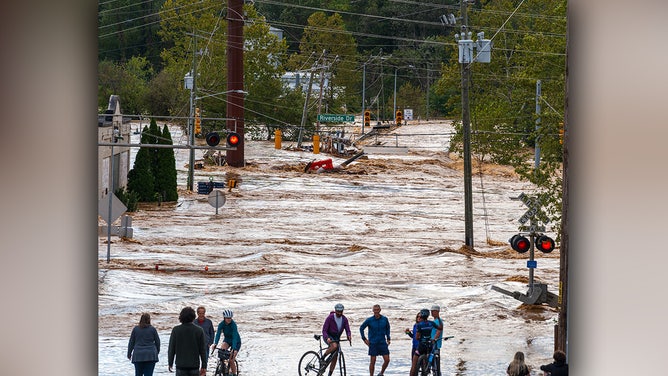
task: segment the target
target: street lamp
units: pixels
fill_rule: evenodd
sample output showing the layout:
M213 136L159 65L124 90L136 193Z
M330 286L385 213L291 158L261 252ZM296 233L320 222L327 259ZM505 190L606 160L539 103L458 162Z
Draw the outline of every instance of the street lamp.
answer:
M122 140L124 138L120 135L120 131L115 125L112 134L112 141L110 153L110 182L109 191L107 192L108 198L108 208L107 231L107 263L111 262L110 261L111 227L112 223L112 202L115 178L114 169L114 145L118 140Z

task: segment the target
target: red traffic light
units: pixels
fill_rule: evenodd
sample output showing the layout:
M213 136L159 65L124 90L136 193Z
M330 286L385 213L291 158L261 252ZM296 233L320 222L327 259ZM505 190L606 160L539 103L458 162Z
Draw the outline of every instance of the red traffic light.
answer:
M227 139L226 139L228 146L233 147L234 147L238 146L241 140L241 138L239 134L235 132L231 132L227 135Z
M549 237L545 235L541 235L536 239L535 244L536 248L541 251L545 253L549 253L555 248L555 244L554 240Z
M208 132L205 137L207 145L211 146L213 147L218 145L220 141L220 137L218 133L216 132Z
M527 252L530 248L531 243L530 242L527 238L519 234L515 234L509 241L509 242L513 250L517 251L519 253L523 253Z

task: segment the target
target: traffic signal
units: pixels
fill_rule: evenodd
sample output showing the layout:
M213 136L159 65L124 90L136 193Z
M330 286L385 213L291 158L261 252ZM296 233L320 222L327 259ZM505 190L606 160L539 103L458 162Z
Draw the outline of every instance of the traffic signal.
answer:
M241 140L241 136L238 133L234 132L229 132L226 139L228 147L236 147L240 144Z
M197 134L201 134L201 123L200 110L197 106L197 108L195 108L195 127L194 133Z
M541 251L545 253L549 253L555 248L555 244L554 240L549 237L545 235L541 235L536 239L535 243L535 247Z
M396 124L397 125L401 125L403 120L403 115L401 110L397 110L395 114Z
M370 126L371 117L370 116L370 112L369 110L365 110L364 115L364 126Z
M515 235L509 239L509 242L511 246L511 248L519 253L523 253L527 252L530 248L531 243L530 242L527 238L519 234Z
M207 145L212 146L212 147L217 146L220 142L220 135L216 132L210 132L205 135Z

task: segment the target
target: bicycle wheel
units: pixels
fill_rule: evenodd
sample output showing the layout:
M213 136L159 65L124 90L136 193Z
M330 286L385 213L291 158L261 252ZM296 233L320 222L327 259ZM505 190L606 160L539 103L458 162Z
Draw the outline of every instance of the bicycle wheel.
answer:
M224 370L224 363L218 360L214 376L223 376Z
M346 376L346 373L345 360L343 352L339 352L339 363L340 375L342 376Z
M308 351L304 353L299 362L298 371L300 376L315 376L319 374L320 368L320 357L318 353L314 351Z
M428 359L429 354L424 354L419 356L417 364L418 368L418 375L423 376L429 376L430 374L430 369Z

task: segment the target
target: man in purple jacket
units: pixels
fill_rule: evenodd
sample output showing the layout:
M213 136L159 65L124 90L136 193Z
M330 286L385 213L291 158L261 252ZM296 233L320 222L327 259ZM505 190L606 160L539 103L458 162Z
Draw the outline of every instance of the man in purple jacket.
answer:
M323 325L322 331L323 339L329 346L322 358L326 358L328 354L334 352L330 364L329 376L332 375L337 362L339 342L344 329L351 345L351 333L348 320L343 314L344 307L340 302L334 306L335 310L329 314Z

